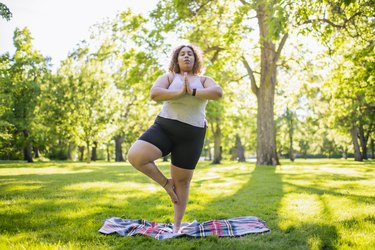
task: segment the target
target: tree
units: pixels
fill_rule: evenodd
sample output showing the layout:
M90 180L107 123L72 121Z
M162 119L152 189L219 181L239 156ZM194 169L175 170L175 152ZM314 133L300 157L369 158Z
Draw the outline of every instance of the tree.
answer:
M365 44L358 43L354 45L354 41L347 40L347 45L343 47L341 55L336 55L336 64L331 76L326 83L327 95L331 95L334 112L334 122L339 130L343 130L351 134L355 158L356 162L367 158L367 146L370 137L374 130L375 119L374 115L375 107L375 81L373 75L375 68L374 61L373 63L375 43Z
M44 77L49 74L48 63L48 59L43 57L39 52L33 49L32 44L32 39L30 31L26 28L21 30L17 28L14 33L14 45L16 49L14 56L9 59L9 67L7 73L5 73L3 80L6 82L4 92L9 98L9 107L4 114L8 122L14 126L13 136L15 137L20 134L24 137L21 141L23 150L24 159L32 163L32 147L31 143L32 135L32 124L36 114L34 112L38 102L38 97L40 93L40 87Z
M60 102L59 106L64 112L61 122L63 128L68 129L70 136L68 137L77 144L86 148L86 158L89 162L92 158L90 148L92 148L95 155L96 146L106 138L105 131L113 116L117 109L116 103L119 103L119 96L112 79L111 75L106 69L104 63L111 50L111 43L105 41L95 53L90 53L88 48L84 45L76 49L62 64L58 72L60 83L53 87L57 95L63 94L63 99L54 98Z
M224 50L240 52L233 59L239 59L238 55L242 56L243 65L246 70L251 81L251 89L256 96L258 101L257 132L257 165L274 165L279 164L276 149L276 137L273 106L276 81L277 62L287 38L286 27L287 14L282 3L265 1L265 0L252 2L240 1L189 1L182 0L178 1L162 1L158 3L158 8L153 15L165 26L164 30L167 31L176 26L182 27L184 23L186 28L181 28L182 31L189 31L189 34L195 34L194 42L198 41L202 44L207 44L208 48L216 48L214 51L216 56ZM260 74L258 86L253 70L248 61L247 57L253 53L245 49L241 49L240 43L245 39L249 39L249 34L252 29L247 26L252 14L255 14L258 21L259 33L259 42ZM203 35L205 30L208 35ZM279 41L277 48L276 41ZM215 38L210 39L210 36Z
M2 3L0 3L0 16L2 17L8 21L11 19L12 15L12 14L8 7Z

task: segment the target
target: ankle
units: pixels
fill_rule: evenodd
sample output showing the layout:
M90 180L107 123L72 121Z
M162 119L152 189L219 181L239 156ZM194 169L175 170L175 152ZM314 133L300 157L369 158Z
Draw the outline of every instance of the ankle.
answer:
M169 180L170 179L166 178L166 180L165 184L161 187L166 188L167 184L168 186Z
M180 226L178 226L174 225L173 228L173 233L178 233L180 230Z

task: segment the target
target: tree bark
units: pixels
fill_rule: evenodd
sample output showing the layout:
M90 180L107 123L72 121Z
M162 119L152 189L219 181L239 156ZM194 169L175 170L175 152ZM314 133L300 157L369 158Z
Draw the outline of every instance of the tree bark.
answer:
M34 146L35 147L32 147L34 154L35 158L39 158L39 148Z
M90 146L90 142L88 139L86 142L86 146L87 158L87 162L90 162L91 160Z
M244 151L245 151L243 146L241 142L240 136L237 133L236 138L236 146L237 158L239 162L243 162L247 161L245 159Z
M283 36L276 51L275 46L272 40L272 36L269 31L272 12L273 11L265 9L266 7L264 3L260 3L256 10L260 35L261 59L261 74L259 88L256 84L254 74L252 70L244 58L243 62L249 74L251 81L251 89L257 97L257 103L258 107L257 116L257 160L256 165L280 165L277 154L276 141L276 132L274 120L274 97L276 82L276 62L277 62L288 35L287 33Z
M360 151L360 147L358 141L358 131L357 127L353 124L351 130L352 139L354 151L354 155L355 161L363 161L363 159Z
M84 151L85 147L83 146L79 146L78 149L80 153L79 160L80 161L82 162L84 157Z
M366 160L368 159L367 152L367 144L368 138L366 138L364 130L363 122L364 121L360 120L359 129L359 135L360 145L362 149L362 158Z
M371 147L371 151L372 159L375 159L375 154L374 149L375 151L375 146L374 139L371 138L370 143Z
M293 135L294 131L293 126L293 115L291 115L290 118L290 122L289 126L290 124L289 131L289 139L290 143L289 148L289 157L292 162L294 162L295 158L294 156L293 139Z
M97 161L97 147L98 143L95 141L93 142L94 146L92 148L92 153L91 160L96 161Z
M221 162L222 157L221 154L221 132L219 120L218 118L216 121L216 127L214 133L214 153L213 164L220 164Z
M111 158L110 154L110 150L109 143L107 143L106 146L107 160L109 163Z
M72 152L74 148L74 143L70 142L68 144L67 159L71 161L73 160L73 157Z
M122 143L124 139L124 137L120 135L118 135L114 137L115 145L115 161L118 162L123 162L124 160L122 149Z
M32 155L32 147L30 142L28 138L29 137L29 133L27 129L23 130L24 140L25 138L25 143L23 151L24 156L24 160L28 162L33 162Z

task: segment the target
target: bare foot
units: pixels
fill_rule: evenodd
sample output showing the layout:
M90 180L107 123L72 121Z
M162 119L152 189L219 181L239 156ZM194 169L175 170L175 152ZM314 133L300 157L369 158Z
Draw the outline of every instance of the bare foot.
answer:
M174 190L174 184L173 179L168 179L168 183L167 184L164 188L166 190L170 197L173 203L176 204L178 203L178 198Z
M178 227L174 225L173 228L173 233L178 234L176 233L180 233L180 227Z

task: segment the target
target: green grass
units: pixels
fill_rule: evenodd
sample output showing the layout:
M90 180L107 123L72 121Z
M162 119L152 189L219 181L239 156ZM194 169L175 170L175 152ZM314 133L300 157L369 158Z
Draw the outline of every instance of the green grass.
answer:
M54 162L29 164L13 162L0 162L0 249L197 249L353 249L372 249L375 245L375 162L358 163L351 160L297 160L294 164L284 160L281 166L273 167L257 167L252 163L225 162L220 165L211 165L207 162L200 162L193 179L190 199L184 221L201 221L250 215L264 219L272 232L235 238L182 238L160 241L143 236L129 237L121 237L117 235L104 236L97 232L105 218L115 216L132 219L140 218L160 222L171 222L173 218L173 207L164 191L157 185L125 163L72 163ZM167 163L162 163L161 168L165 173L169 173Z

